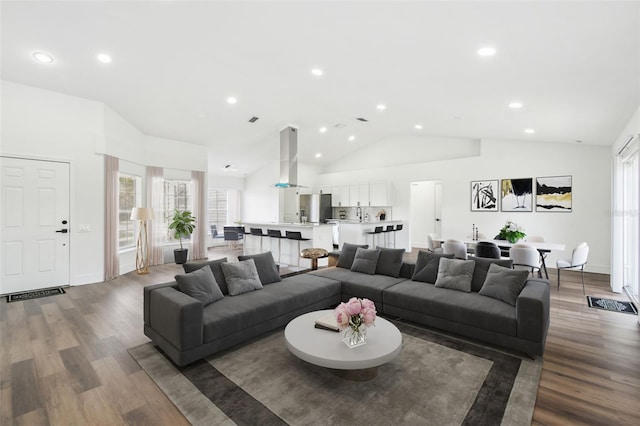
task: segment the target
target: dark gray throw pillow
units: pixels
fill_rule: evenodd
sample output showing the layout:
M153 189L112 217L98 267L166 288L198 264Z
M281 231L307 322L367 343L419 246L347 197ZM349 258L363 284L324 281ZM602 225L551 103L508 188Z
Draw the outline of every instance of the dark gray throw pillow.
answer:
M351 271L365 273L371 275L375 274L378 260L380 254L380 250L372 249L365 249L361 247L357 248Z
M471 260L462 260L456 259L440 258L437 278L435 284L436 287L447 288L470 293L471 289L472 278L475 265L475 262Z
M262 289L263 287L260 281L255 262L252 258L247 260L235 263L223 263L222 267L229 289L229 295L233 296L252 291Z
M188 262L183 264L183 268L186 273L192 272L201 268L208 265L212 272L219 287L224 295L228 295L229 293L227 285L224 274L220 265L223 263L227 262L227 257L210 261L202 261Z
M252 258L255 262L259 277L262 284L263 285L269 284L282 281L271 251L253 255L244 255L238 256L238 261L244 261Z
M478 294L500 300L509 304L515 306L517 298L525 285L529 274L529 270L517 270L505 268L495 264L491 264L488 271L484 284Z
M337 262L336 267L344 268L349 269L351 268L355 257L357 248L361 248L368 249L368 245L357 245L348 243L344 243Z
M472 281L471 286L471 290L475 292L479 292L483 285L485 281L487 273L491 264L496 264L503 267L511 269L514 262L510 259L497 259L487 258L473 257L473 256L468 259L475 261L476 265L474 269Z
M394 249L390 248L376 247L377 250L380 250L380 253L375 273L378 274L397 278L399 277L403 261L403 256L405 252L405 249Z
M418 254L412 280L434 284L437 278L440 259L443 258L453 259L455 254L438 254L425 251L419 251Z
M202 302L205 306L216 301L224 298L224 296L218 285L210 268L206 267L204 267L184 275L176 275L175 277L179 290L184 293Z

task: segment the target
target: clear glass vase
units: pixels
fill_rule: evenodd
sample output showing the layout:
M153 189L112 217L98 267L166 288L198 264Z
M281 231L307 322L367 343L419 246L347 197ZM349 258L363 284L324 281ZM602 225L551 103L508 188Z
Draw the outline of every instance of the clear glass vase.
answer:
M362 325L358 327L348 327L345 331L343 340L346 345L350 348L354 348L366 344L366 327Z

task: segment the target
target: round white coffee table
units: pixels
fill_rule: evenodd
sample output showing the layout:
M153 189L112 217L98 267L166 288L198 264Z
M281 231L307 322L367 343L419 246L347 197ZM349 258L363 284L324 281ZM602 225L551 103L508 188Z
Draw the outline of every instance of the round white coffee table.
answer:
M400 353L402 345L402 337L400 331L390 322L380 317L376 319L375 326L367 329L367 344L354 348L350 348L342 341L344 333L318 329L314 327L316 319L324 316L333 310L322 310L304 314L292 320L285 328L285 339L288 350L299 358L312 364L327 368L342 377L353 380L369 380L377 376L377 367L392 360Z

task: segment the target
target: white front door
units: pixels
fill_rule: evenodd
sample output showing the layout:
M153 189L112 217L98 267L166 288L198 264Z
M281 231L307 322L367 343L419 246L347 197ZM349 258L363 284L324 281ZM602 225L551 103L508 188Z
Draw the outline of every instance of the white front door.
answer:
M69 163L1 157L1 200L0 223L2 235L0 252L1 264L0 294L7 294L31 290L65 285L69 285L69 228Z

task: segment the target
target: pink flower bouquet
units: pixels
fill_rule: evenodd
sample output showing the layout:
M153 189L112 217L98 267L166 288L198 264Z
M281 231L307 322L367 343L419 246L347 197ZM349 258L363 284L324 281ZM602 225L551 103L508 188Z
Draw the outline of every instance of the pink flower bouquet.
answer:
M342 329L349 327L355 331L359 330L361 326L369 327L374 325L376 317L376 310L374 302L365 298L361 299L353 297L346 303L342 303L335 308L335 315L338 326Z

